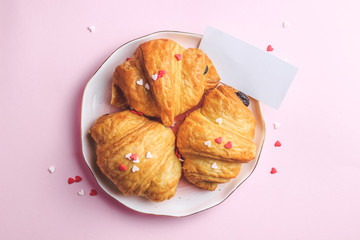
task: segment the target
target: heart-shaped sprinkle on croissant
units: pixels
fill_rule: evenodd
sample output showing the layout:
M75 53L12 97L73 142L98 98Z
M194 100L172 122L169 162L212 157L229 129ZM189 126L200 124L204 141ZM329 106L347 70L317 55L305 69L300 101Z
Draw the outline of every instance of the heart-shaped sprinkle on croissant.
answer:
M155 74L151 75L151 77L155 82L158 78L158 74Z
M133 163L139 163L141 161L137 158L136 160L133 160Z
M148 83L144 83L146 84L144 86L146 90L150 90L150 87Z
M131 160L131 157L132 153L129 153L125 155L125 158L129 160Z
M222 118L218 118L215 120L220 126L222 123Z
M204 146L205 145L209 147L211 146L211 142L212 141L208 140L204 142Z
M232 143L233 142L229 141L224 145L226 147L224 148L231 149L232 147Z
M146 157L148 159L152 158L152 154L149 152L147 152Z
M141 86L143 85L143 79L139 79L141 80L136 81L137 84Z
M138 115L143 116L144 114L138 111L136 111L132 109L132 110L129 111Z
M159 70L158 73L158 78L160 78L164 76L166 72L165 70Z
M126 166L125 166L121 164L120 165L119 167L120 171L125 171L127 169Z
M218 167L215 161L211 166L211 168L216 169L218 169Z
M182 56L181 54L175 54L175 58L179 61L181 60Z
M219 137L215 139L215 142L219 144L223 143L222 142L222 137Z
M132 153L134 154L131 154L130 158L133 160L137 160L137 158L138 158L136 153Z
M133 174L134 173L140 170L139 169L137 166L133 166L132 169Z

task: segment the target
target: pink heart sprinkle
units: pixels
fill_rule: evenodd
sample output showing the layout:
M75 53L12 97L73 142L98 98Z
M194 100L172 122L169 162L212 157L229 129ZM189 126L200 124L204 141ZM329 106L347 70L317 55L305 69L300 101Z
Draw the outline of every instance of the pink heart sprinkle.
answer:
M163 77L165 75L166 71L162 70L159 70L158 73L158 78Z
M267 50L268 52L269 50L269 52L274 50L272 46L270 45L268 45Z
M277 172L277 170L273 167L270 172L272 174L278 173Z
M181 54L175 54L175 58L179 61L181 60L182 56Z
M119 168L121 172L122 171L125 171L126 170L126 166L125 166L121 164Z
M126 61L128 61L132 58L126 58Z
M229 141L225 144L225 148L231 149L232 147L232 143L233 142Z
M280 141L276 141L274 145L276 147L280 147L281 145Z
M222 137L219 137L215 139L215 142L219 144L223 143L222 142Z
M138 158L136 153L132 154L131 154L130 158L133 160L137 160L137 158Z

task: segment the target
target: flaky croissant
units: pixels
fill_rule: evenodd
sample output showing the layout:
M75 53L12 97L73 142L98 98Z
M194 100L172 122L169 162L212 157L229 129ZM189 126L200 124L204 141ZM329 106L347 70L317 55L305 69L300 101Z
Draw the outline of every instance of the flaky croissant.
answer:
M160 117L165 126L169 126L173 124L175 116L185 112L199 103L203 94L206 90L214 88L218 84L220 80L215 68L210 60L202 50L195 48L185 49L174 41L167 39L156 39L141 44L136 50L132 57L117 67L113 75L112 96L111 103L121 109L125 109L129 105L136 110L142 112L147 116L156 117Z
M91 136L97 143L96 151L97 157L97 164L102 172L113 182L124 195L132 195L143 196L153 201L163 201L169 199L174 196L181 174L181 164L179 160L175 155L175 137L172 131L159 123L133 113L129 111L124 111L116 113L105 115L97 119L90 131Z
M235 94L233 88L223 85L219 85L206 96L202 107L191 113L189 115L181 126L177 134L177 146L184 160L183 171L185 178L190 182L197 186L207 190L215 190L218 184L227 182L239 174L241 167L241 163L245 163L255 158L255 153L256 147L254 142L256 122L252 113Z

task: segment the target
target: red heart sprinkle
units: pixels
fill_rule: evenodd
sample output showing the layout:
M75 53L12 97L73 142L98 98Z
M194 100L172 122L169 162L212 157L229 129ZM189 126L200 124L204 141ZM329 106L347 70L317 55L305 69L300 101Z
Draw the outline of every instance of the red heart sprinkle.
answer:
M90 196L94 196L98 194L97 193L95 189L91 189Z
M131 154L130 158L133 160L137 160L137 158L138 158L136 153L132 154Z
M128 61L132 58L126 58L126 61Z
M268 45L267 47L267 51L269 51L269 52L274 50L271 45Z
M140 112L134 110L130 110L130 112L137 114L141 116L145 115L144 114Z
M182 56L181 54L175 54L175 58L179 61L181 60Z
M222 137L219 137L215 139L215 142L219 144L223 143L222 142Z
M120 168L119 166L120 171L125 171L126 170L126 166L125 166L121 164L120 163Z
M278 173L277 172L277 170L273 167L270 172L272 174Z
M79 176L76 176L75 178L75 182L79 182L83 179Z
M233 142L229 141L225 144L225 148L231 149L232 147L232 143Z
M166 71L162 70L159 70L158 73L158 78L163 77L165 75Z
M274 145L276 147L280 147L281 145L280 141L276 141Z
M69 179L68 177L68 184L71 184L75 182L75 180L74 179L70 177Z

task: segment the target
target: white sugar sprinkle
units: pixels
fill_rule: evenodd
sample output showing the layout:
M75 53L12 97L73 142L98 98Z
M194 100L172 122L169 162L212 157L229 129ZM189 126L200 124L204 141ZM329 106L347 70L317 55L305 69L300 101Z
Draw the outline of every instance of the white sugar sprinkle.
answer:
M139 163L141 161L137 158L136 160L133 160L133 163Z
M218 118L215 120L220 126L222 123L222 118Z
M147 152L146 157L147 158L149 159L153 157L151 153L149 152Z
M288 23L290 22L284 21L282 25L284 29L285 28L286 28L290 26L292 24Z
M273 123L274 129L278 129L280 127L280 123L276 122Z
M141 80L136 81L137 84L141 86L143 85L143 79L139 79Z
M94 25L90 25L89 27L88 25L88 29L90 32L94 32L95 30L95 26Z
M152 75L151 76L154 81L158 80L157 79L158 75L156 74Z
M218 167L215 161L211 166L211 168L216 169L218 169Z
M184 162L184 159L179 158L180 163L181 162Z
M211 142L212 141L208 140L204 142L204 146L205 145L209 147L211 146Z
M133 166L132 169L133 174L134 173L140 170L139 169L137 166Z
M150 90L150 87L148 83L146 83L144 87L146 88L144 89Z
M50 166L48 169L48 170L51 174L55 172L55 170L56 170L54 166Z
M126 158L129 160L131 160L131 155L133 154L129 153L125 155L125 159Z
M77 194L80 196L84 196L85 194L84 189L81 189Z

